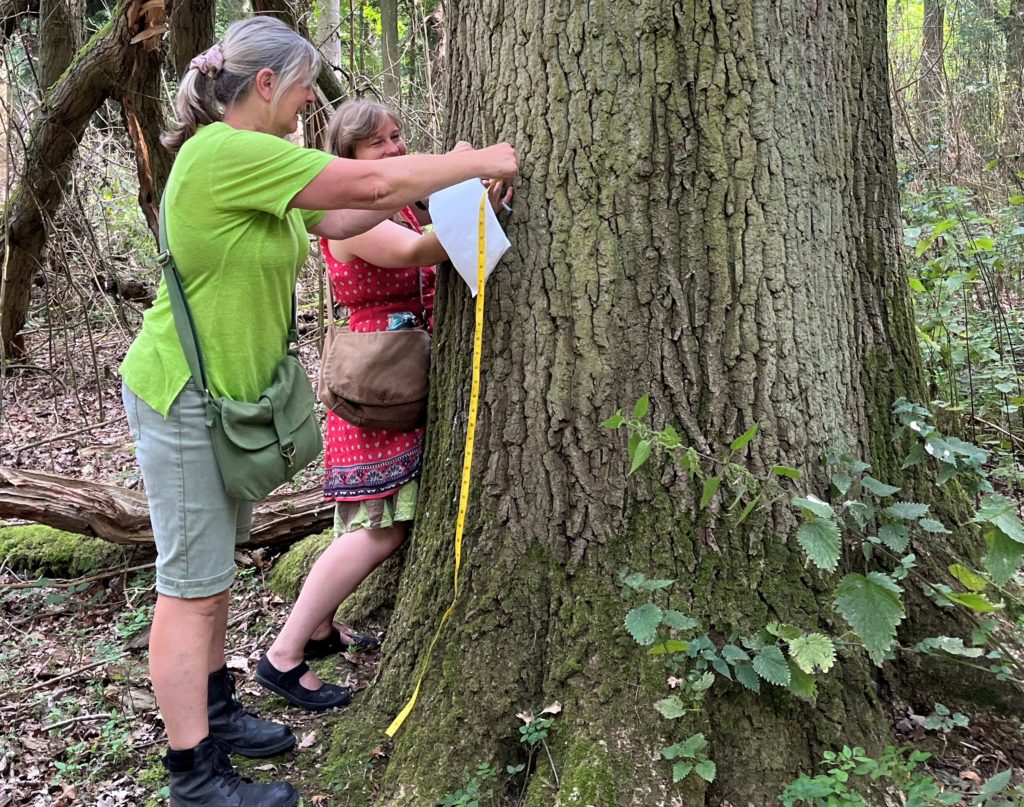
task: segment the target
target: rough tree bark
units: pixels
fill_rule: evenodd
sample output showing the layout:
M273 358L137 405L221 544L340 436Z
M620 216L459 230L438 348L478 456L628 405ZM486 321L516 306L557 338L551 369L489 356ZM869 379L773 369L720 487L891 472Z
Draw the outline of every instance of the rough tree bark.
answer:
M382 68L381 83L381 90L385 101L397 103L400 101L400 56L398 40L398 0L380 0L381 42L381 64Z
M151 46L160 39L148 33L155 29L154 16L158 10L162 25L162 8L145 10L141 0L123 0L112 10L110 22L87 42L57 83L49 91L33 124L26 151L24 172L3 209L0 242L3 270L0 293L0 356L9 354L13 339L24 323L28 312L32 278L40 262L46 239L46 223L54 214L63 198L76 149L92 115L104 100L131 85L133 71L154 69L152 62L160 63L160 50Z
M944 66L944 39L945 9L944 0L924 0L924 22L922 30L921 75L917 88L917 112L921 130L929 142L942 134L941 116L944 109L943 94Z
M44 92L54 84L71 62L72 58L82 44L84 5L76 0L40 0L38 71L41 90Z
M413 714L397 737L374 805L423 805L452 790L480 762L524 762L515 713L559 700L564 708L549 739L558 781L543 753L527 786L527 805L771 805L795 771L812 769L822 747L858 743L877 751L888 734L885 690L874 667L852 652L822 682L813 706L778 691L755 696L737 686L716 687L701 714L688 721L665 721L652 705L668 693L663 675L625 633L618 575L626 569L677 579L672 601L702 618L715 636L752 632L773 619L841 633L829 603L832 581L805 568L788 507L761 514L738 527L697 507L700 491L666 462L628 478L624 439L598 425L615 410L650 392L658 422L676 424L685 442L703 450L727 444L756 421L762 430L744 459L756 473L780 462L803 469L811 480L825 450L841 444L872 462L880 479L900 477L890 409L895 397L924 398L907 285L900 265L898 211L887 78L885 3L713 0L709 4L463 0L449 5L449 140L512 140L524 164L509 231L514 246L488 288L481 415L459 602L435 649ZM452 540L467 408L472 302L450 273L440 283L427 453L418 522L401 581L378 681L340 721L334 763L355 805L367 753L410 693L437 622L452 597ZM713 785L674 783L659 749L697 729L706 732L719 774Z
M215 37L215 5L213 0L187 0L173 3L171 11L171 27L170 58L176 74L179 78L185 73L192 58L213 44Z

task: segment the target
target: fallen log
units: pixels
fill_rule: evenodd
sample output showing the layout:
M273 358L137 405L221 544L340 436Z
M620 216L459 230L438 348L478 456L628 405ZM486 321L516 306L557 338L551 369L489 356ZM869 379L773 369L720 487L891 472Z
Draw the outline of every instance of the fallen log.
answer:
M0 518L11 518L35 522L66 531L104 539L119 544L150 544L153 539L145 495L115 485L96 483L74 478L0 466ZM321 489L276 494L257 504L253 516L253 528L248 546L261 546L295 540L328 529L333 519L333 505L323 501Z

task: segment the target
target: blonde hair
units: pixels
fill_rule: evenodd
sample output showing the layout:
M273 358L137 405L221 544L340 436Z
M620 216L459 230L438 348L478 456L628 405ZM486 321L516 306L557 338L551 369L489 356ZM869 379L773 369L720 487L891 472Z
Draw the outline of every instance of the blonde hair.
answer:
M271 102L273 108L284 92L299 83L312 83L320 70L320 56L315 47L280 20L265 15L231 23L219 47L223 54L223 66L217 73L208 75L191 66L182 78L174 104L178 121L163 134L160 141L172 152L176 152L199 126L222 120L225 108L247 95L253 87L257 73L264 68L272 70L280 79Z
M401 128L402 122L400 116L389 107L379 102L360 100L353 100L344 103L333 113L328 126L326 138L326 150L337 156L345 158L354 158L356 145L374 134L389 119Z

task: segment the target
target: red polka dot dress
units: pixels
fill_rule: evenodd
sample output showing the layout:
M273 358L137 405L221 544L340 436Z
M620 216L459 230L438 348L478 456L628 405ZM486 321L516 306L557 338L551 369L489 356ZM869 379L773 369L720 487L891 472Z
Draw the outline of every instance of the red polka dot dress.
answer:
M354 426L328 410L325 446L325 467L324 490L325 499L340 502L355 502L388 497L404 485L418 478L421 466L424 427L408 431L373 429ZM358 258L344 262L334 259L326 239L321 239L321 246L326 262L335 301L345 306L350 314L349 327L356 332L382 331L388 329L389 315L408 312L420 319L425 310L429 326L432 322L435 271L433 267L383 268ZM411 210L408 206L400 212L403 222L417 232L422 232Z

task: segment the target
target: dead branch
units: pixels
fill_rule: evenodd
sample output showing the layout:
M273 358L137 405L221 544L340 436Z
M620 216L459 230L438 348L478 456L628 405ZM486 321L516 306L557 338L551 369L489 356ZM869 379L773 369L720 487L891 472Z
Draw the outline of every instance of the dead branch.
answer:
M35 522L70 532L103 539L120 544L147 544L153 540L145 494L112 485L96 483L73 478L0 466L0 518L13 518ZM246 546L261 546L295 540L328 529L332 519L332 505L323 501L321 489L317 488L293 493L276 494L258 504L254 510L252 535Z

